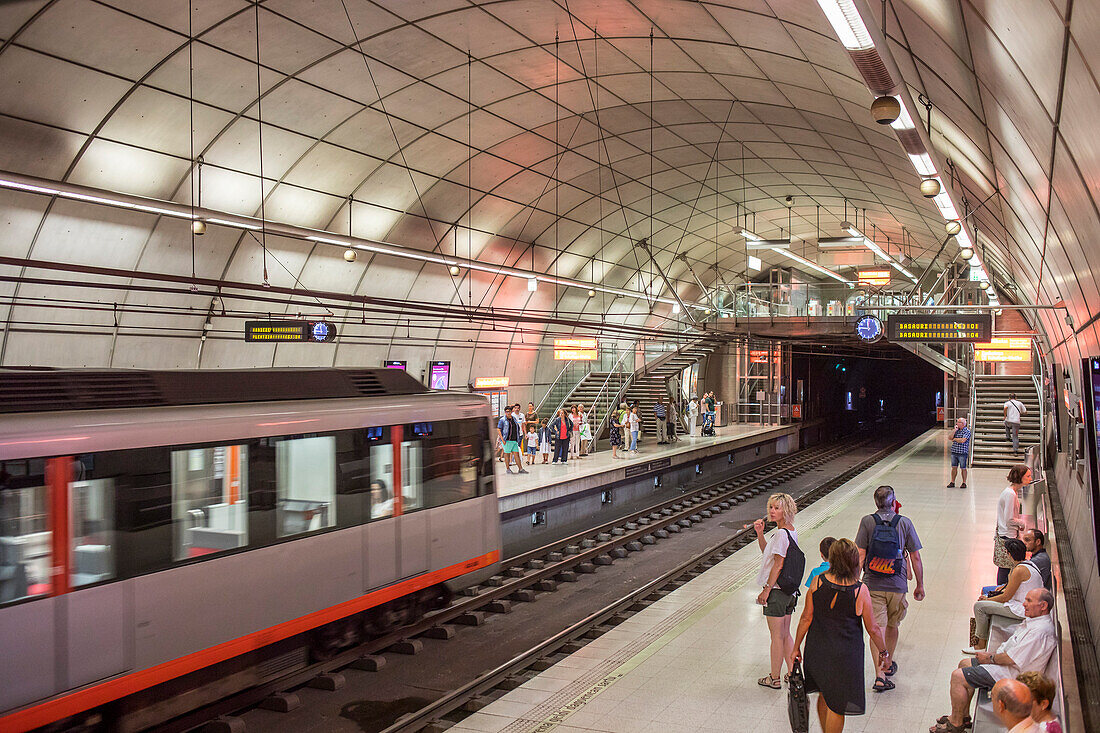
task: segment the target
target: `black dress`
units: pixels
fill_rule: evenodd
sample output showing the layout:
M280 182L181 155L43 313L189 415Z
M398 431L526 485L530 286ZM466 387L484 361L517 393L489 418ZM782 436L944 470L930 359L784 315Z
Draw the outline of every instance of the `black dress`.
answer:
M820 692L830 710L844 716L864 714L865 709L863 624L855 609L860 583L846 586L833 583L822 574L818 576L821 585L810 595L813 606L813 618L807 634L804 658L804 673L807 692Z

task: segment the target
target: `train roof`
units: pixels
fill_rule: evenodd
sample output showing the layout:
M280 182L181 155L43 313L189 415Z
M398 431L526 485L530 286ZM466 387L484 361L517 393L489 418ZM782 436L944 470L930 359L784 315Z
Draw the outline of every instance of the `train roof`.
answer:
M429 391L423 384L402 370L378 368L286 368L207 370L63 369L28 367L0 369L0 413L42 412L301 400L373 397L420 394Z

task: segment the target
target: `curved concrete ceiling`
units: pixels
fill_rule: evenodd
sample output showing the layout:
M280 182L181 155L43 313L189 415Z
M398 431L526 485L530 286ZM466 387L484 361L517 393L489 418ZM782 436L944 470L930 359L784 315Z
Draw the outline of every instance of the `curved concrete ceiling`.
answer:
M378 363L381 358L452 358L459 378L476 373L534 374L541 332L584 320L676 330L670 291L636 240L647 238L657 263L684 301L708 303L694 276L708 288L742 280L747 260L740 224L766 237L793 236L794 250L816 261L816 236L840 236L840 221L858 216L885 249L914 257L913 271L941 267L958 249L953 243L938 259L945 223L936 205L919 195L919 177L892 129L874 123L867 109L873 96L818 5L807 0L700 2L681 0L206 0L187 6L165 0L15 0L0 5L0 170L57 183L135 195L274 222L268 234L214 224L193 241L188 220L21 190L0 189L1 254L10 258L247 283L252 290L164 283L149 290L91 287L121 281L102 272L73 275L9 264L0 270L0 310L5 317L0 363L171 367ZM1086 263L1100 229L1096 200L1098 147L1087 120L1099 111L1096 48L1080 44L1100 26L1100 11L1073 1L890 0L885 25L888 49L912 97L930 99L933 157L952 164L940 173L957 205L977 211L968 220L983 260L1006 302L1068 302L1074 327L1057 311L1044 311L1040 323L1051 342L1096 350L1098 285ZM362 252L354 263L344 262L342 246L276 234L276 223L346 235L579 281L581 287L527 286L525 279L463 268L453 277L443 264ZM332 312L343 324L338 345L260 346L239 341L242 315ZM526 323L521 328L422 312L425 303L535 312L566 324ZM340 302L284 293L280 288L403 300L388 317ZM588 296L586 284L634 292L642 297ZM882 7L859 1L865 19L880 27ZM765 263L790 265L783 256L768 252Z

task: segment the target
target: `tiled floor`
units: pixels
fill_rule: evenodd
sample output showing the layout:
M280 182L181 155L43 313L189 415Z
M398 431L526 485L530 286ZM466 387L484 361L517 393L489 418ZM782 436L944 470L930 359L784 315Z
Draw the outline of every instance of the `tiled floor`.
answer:
M450 730L519 733L599 731L621 733L652 730L699 733L735 730L787 731L786 692L761 688L755 681L767 672L768 634L759 606L754 605L760 552L752 544ZM895 690L880 694L867 691L867 714L848 718L845 731L921 731L949 710L947 681L965 646L971 607L982 585L993 582L992 539L997 497L1005 484L1000 469L972 470L969 489L945 489L949 472L944 431L934 429L798 515L796 525L811 568L817 564L816 546L823 536L854 537L860 516L873 510L872 490L883 482L894 486L904 514L912 518L922 541L927 597L922 603L911 600L896 656L899 667ZM873 679L869 653L864 674L868 688ZM814 714L811 730L820 730Z
M637 455L626 453L626 459L613 459L605 441L601 442L601 450L581 459L571 459L565 464L541 464L541 456L536 456L536 464L524 467L530 474L504 474L503 464L499 464L497 494L504 497L557 483L573 480L640 462L687 452L700 446L721 443L774 431L775 426L733 425L722 428L716 428L717 436L707 438L682 436L679 442L668 445L658 445L650 438L641 444ZM785 430L790 426L785 426L780 430Z

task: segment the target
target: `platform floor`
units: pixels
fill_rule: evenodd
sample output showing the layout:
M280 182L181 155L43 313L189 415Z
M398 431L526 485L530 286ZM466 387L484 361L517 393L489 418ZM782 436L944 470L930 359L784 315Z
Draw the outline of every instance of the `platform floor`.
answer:
M787 731L787 692L760 687L756 682L768 669L768 634L761 610L755 603L760 552L753 543L450 730L519 733L637 732L646 731L705 733L734 730ZM869 689L874 677L868 652L866 662L867 714L849 717L844 730L883 733L921 731L949 711L948 680L966 645L972 606L981 586L994 582L992 540L997 498L1005 483L1003 469L973 469L967 489L946 489L949 466L944 430L931 430L798 515L796 525L811 568L818 564L816 546L825 535L853 538L861 516L873 510L872 490L881 483L891 484L922 539L927 598L920 604L911 599L895 658L899 665L895 690L877 695ZM811 731L821 731L814 713ZM795 625L803 607L800 599Z
M623 459L613 459L607 441L601 441L599 451L580 459L571 459L565 464L541 464L541 455L536 455L536 463L532 465L523 464L528 474L517 474L513 466L511 475L505 473L501 462L497 462L498 496L505 497L554 484L579 479L632 464L685 453L703 446L719 444L779 430L789 430L791 426L736 425L716 428L716 436L706 438L681 436L679 442L666 445L657 445L652 437L640 442L638 454L624 453L627 457Z

